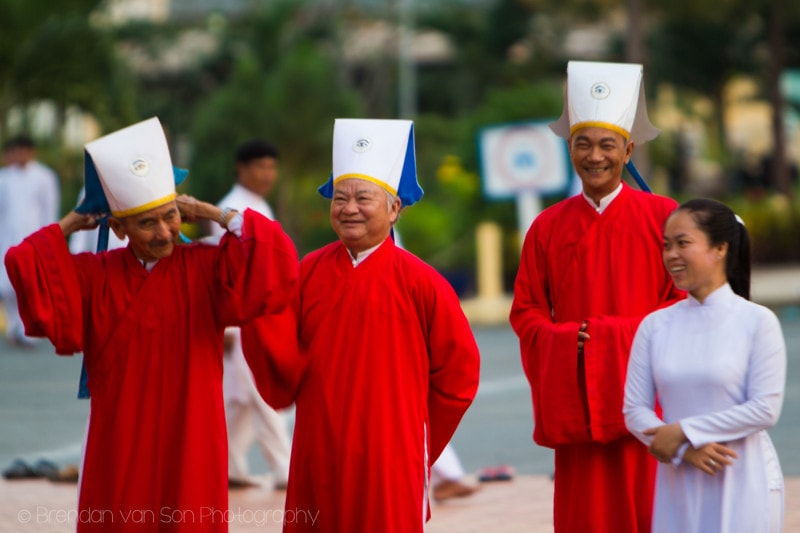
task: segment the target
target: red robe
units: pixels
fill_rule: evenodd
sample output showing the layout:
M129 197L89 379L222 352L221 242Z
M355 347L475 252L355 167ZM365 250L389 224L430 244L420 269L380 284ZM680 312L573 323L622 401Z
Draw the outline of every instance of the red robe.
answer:
M526 235L509 319L520 340L522 364L531 387L534 415L534 439L539 445L555 448L555 476L554 519L556 532L598 532L621 533L650 531L655 463L646 450L625 428L622 406L629 351L638 324L645 315L684 296L674 286L662 262L663 223L677 204L671 199L638 191L623 184L622 191L600 215L578 194L545 210L537 217ZM585 320L590 338L585 344L583 363L577 356L578 329Z
M275 379L270 383L258 383L263 396L277 408L296 400L296 421L283 531L364 532L421 532L427 512L426 488L430 466L450 439L477 390L479 375L479 351L453 288L435 270L388 239L355 269L345 248L339 241L307 255L301 263L299 302L299 354L291 352L277 332L292 327L287 316L262 317L242 329L245 353L252 367L264 366L259 374Z
M297 257L293 245L277 224L247 210L241 240L228 233L219 247L203 245L176 246L172 255L159 261L148 275L129 247L98 254L71 255L59 225L46 226L9 251L5 261L17 294L27 334L49 338L60 355L83 351L91 394L90 421L79 495L78 531L215 531L228 531L227 442L222 396L222 340L224 327L285 306L297 279Z

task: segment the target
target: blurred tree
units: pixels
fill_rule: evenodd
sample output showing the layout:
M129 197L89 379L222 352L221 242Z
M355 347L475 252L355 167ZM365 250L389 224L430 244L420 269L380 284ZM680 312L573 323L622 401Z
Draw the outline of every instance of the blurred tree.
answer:
M546 80L535 84L519 83L514 87L490 89L482 106L458 119L451 119L433 115L423 115L416 121L418 174L425 193L423 200L403 214L398 226L409 249L437 268L449 274L461 271L473 272L475 260L474 236L476 225L490 219L499 223L503 229L504 272L507 281L513 278L519 258L519 241L515 208L511 201L493 201L483 198L477 144L480 130L487 126L506 123L558 118L563 105L563 92L559 82ZM549 198L545 202L552 202L557 198Z
M702 21L696 18L675 18L665 19L650 36L651 79L667 81L684 90L688 90L697 95L708 97L713 102L714 120L709 126L710 137L718 142L715 156L725 157L725 132L723 118L723 91L733 75L743 72L753 72L755 65L753 56L744 51L755 44L752 26L742 25L732 25L724 19Z
M113 44L106 31L89 23L91 13L99 4L100 0L66 0L54 3L46 0L4 0L0 5L0 18L3 22L3 30L0 34L0 79L5 80L0 89L0 135L4 134L9 111L13 108L22 110L40 101L52 101L56 107L55 143L60 145L63 120L67 108L73 106L94 114L103 125L113 127L129 122L133 115L133 94L130 89L130 84L114 53Z
M725 163L728 158L722 118L722 89L734 75L749 74L760 80L766 98L770 101L773 113L772 128L773 138L771 160L779 163L771 167L771 181L783 194L791 194L786 156L785 129L783 118L784 104L779 85L779 78L787 64L787 58L794 57L797 62L798 42L786 40L788 28L800 25L800 3L781 0L674 0L667 9L653 5L653 13L658 15L658 24L651 35L650 50L652 65L658 79L669 80L679 86L710 97L714 100L716 116L715 130L719 145L717 159Z
M82 151L64 145L64 127L67 111L78 110L94 116L105 131L129 124L135 117L133 82L115 52L113 41L105 28L92 24L94 10L100 5L100 0L67 0L56 2L44 0L2 0L0 4L0 123L0 140L19 130L38 135L38 157L56 170L61 182L62 212L72 208L83 180ZM32 128L42 104L47 104L53 115L47 130ZM12 110L15 122L10 124Z
M552 35L534 32L534 18L541 13L538 2L527 0L499 0L490 4L488 8L479 3L474 4L450 0L438 4L420 14L418 26L443 32L450 39L455 55L448 64L434 65L421 70L419 75L421 111L456 116L471 112L481 105L488 91L494 88L512 87L520 82L533 81L552 72L555 64L549 54L549 41Z
M238 143L248 138L259 137L270 139L278 145L281 155L281 174L272 201L278 217L301 251L308 251L330 240L327 216L306 217L305 206L317 206L327 212L327 205L315 198L317 187L322 184L330 173L333 121L335 117L360 116L357 96L346 88L337 86L337 75L329 60L314 47L307 44L299 44L284 51L281 62L270 70L264 70L254 56L244 56L238 60L232 77L222 88L214 93L198 112L191 130L192 147L190 188L198 196L215 200L223 196L233 182L233 151ZM322 227L314 222L324 221Z
M780 79L786 64L786 17L793 14L800 19L800 12L797 8L797 2L786 2L786 0L771 0L768 4L766 17L767 37L768 46L770 51L766 75L767 92L773 107L772 114L772 120L773 150L770 159L772 163L769 168L770 180L776 190L788 196L794 195L786 153L787 145L784 116L785 110L785 103L780 84ZM794 6L794 14L790 9Z

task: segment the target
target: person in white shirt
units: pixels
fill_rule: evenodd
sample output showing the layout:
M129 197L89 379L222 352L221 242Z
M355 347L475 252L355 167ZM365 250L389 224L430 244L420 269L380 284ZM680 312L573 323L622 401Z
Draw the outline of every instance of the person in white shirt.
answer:
M663 261L678 288L688 291L688 299L649 314L639 326L631 349L623 408L626 425L660 462L657 473L652 532L698 533L717 532L780 532L784 512L783 478L778 457L767 432L779 419L785 390L787 355L780 323L772 310L750 301L750 258L748 233L740 219L727 206L713 200L697 199L686 202L673 212L665 223ZM656 411L656 403L664 410L660 417Z
M58 220L60 196L60 186L58 178L53 170L36 160L35 142L25 134L9 139L3 146L3 155L5 166L0 171L0 259L4 257L9 248L19 243L24 238L35 231ZM35 340L24 335L24 327L19 313L16 295L6 273L3 261L0 261L0 295L5 311L7 340L13 345L25 347L32 346Z
M247 454L255 438L272 474L273 486L281 491L287 486L291 448L291 440L285 415L276 411L265 402L258 392L251 372L242 352L239 328L227 328L225 336L225 348L223 386L228 433L229 451L229 486L233 488L244 487L255 484L249 476ZM231 207L243 212L247 207L275 220L274 213L265 198L272 190L278 175L278 150L270 143L260 139L252 139L241 144L236 151L236 183L218 205ZM212 228L212 236L222 236L218 228Z

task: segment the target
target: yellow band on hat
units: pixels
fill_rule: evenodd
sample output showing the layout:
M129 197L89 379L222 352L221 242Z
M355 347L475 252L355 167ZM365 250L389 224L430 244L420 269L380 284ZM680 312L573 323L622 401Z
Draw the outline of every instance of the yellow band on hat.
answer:
M359 179L371 182L383 188L389 192L394 196L397 196L397 191L384 182L373 177L364 174L354 173L346 173L348 174L343 174L335 178L333 181L334 186L343 180L348 179Z
M620 134L627 140L630 138L630 132L621 127L608 122L598 121L586 121L575 124L570 127L570 135L572 135L579 129L590 127L596 127L610 130Z
M112 215L118 218L122 218L141 213L168 203L176 198L177 193L172 193L162 198L147 203L140 206L120 211L112 211Z

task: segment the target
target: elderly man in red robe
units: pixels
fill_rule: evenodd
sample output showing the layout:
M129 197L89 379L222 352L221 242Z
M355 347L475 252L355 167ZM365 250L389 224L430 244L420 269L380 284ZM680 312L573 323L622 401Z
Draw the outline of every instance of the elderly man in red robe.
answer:
M479 351L455 292L439 273L409 252L396 246L390 234L402 206L411 205L423 195L416 179L412 121L339 119L335 121L332 177L319 191L331 200L330 220L339 240L307 255L301 262L299 293L294 317L263 317L242 329L245 354L252 368L265 367L256 374L277 378L259 385L262 395L277 408L296 402L296 421L283 531L362 532L421 532L428 517L429 468L450 439L477 390L479 375ZM297 321L299 352L274 335L275 329L290 330L293 318Z
M7 253L5 263L19 299L27 334L48 337L61 355L83 351L91 398L90 419L84 454L77 518L78 532L151 531L223 532L228 530L227 445L222 393L222 345L225 326L238 325L261 313L275 312L286 306L297 279L297 256L293 245L277 223L249 210L241 214L184 196L176 196L173 169L164 133L156 117L100 138L86 145L87 201L91 201L90 177L99 181L111 213L110 225L119 238L128 237L128 247L97 254L70 255L65 235L97 225L96 216L72 211L59 222L34 233ZM213 219L228 230L220 245L175 246L182 219Z
M656 461L626 429L621 409L630 346L640 320L647 314L682 297L661 262L663 223L676 204L673 200L631 188L622 181L623 166L629 163L635 144L652 139L658 132L647 119L640 65L581 62L568 63L567 95L562 117L550 127L567 141L573 165L582 182L582 192L543 211L534 221L526 235L515 285L510 321L520 340L523 367L531 387L534 416L534 439L537 444L555 449L554 523L556 532L634 533L650 531Z

